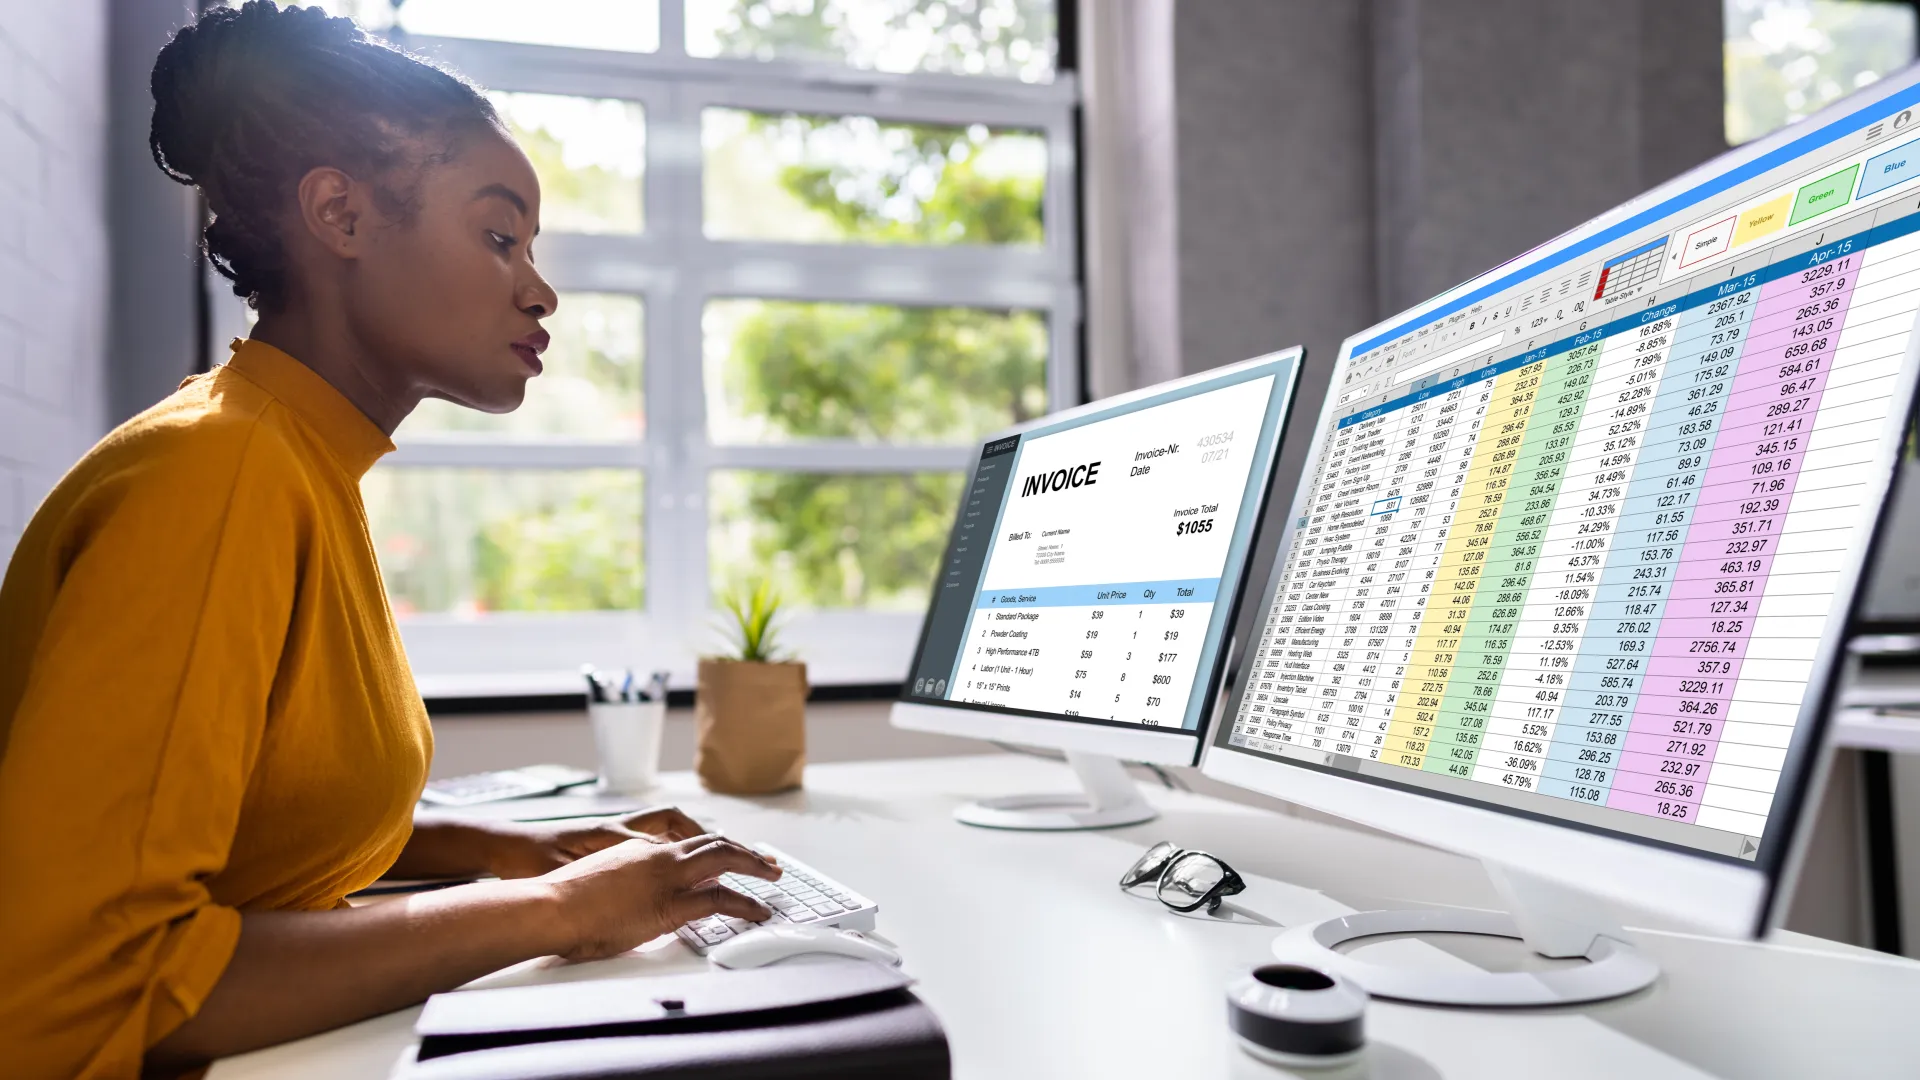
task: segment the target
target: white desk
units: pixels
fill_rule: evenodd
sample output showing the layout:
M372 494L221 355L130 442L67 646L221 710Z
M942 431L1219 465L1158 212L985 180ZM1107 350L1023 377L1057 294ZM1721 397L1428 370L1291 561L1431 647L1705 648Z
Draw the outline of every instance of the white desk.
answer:
M753 801L707 795L685 774L670 774L663 796L739 837L773 842L878 900L880 935L899 944L923 995L946 1025L959 1078L1143 1077L1152 1080L1287 1076L1240 1053L1225 1026L1223 989L1230 978L1268 958L1277 927L1368 906L1421 903L1490 906L1494 895L1476 863L1380 836L1180 792L1148 791L1165 815L1151 824L1098 833L1003 834L958 825L948 814L969 797L1063 788L1069 779L1065 766L1027 757L998 755L812 766L804 792ZM1920 1076L1920 964L1784 932L1767 944L1728 943L1657 930L1638 937L1664 970L1657 986L1630 998L1581 1009L1498 1012L1420 1008L1376 1000L1368 1016L1369 1059L1326 1077L1427 1080L1443 1077L1583 1078ZM408 1049L415 1008L305 1040L218 1063L211 1079L384 1077ZM1121 893L1114 881L1146 845L1163 838L1213 851L1233 864L1250 882L1229 919L1175 915L1149 897ZM705 963L669 937L624 957L577 966L538 960L478 981L485 986L695 970ZM1403 940L1378 944L1421 964L1464 962L1424 943ZM1510 959L1519 947L1461 938Z

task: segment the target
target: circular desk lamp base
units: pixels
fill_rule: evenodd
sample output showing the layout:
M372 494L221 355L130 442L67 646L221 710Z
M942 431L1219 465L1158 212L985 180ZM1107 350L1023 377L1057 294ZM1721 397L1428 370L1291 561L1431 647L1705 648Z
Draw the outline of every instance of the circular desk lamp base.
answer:
M1062 793L1003 797L965 804L955 809L954 816L959 822L980 827L1021 830L1078 830L1108 828L1141 823L1155 819L1159 813L1142 799L1116 806L1097 806L1083 793Z
M1363 912L1290 929L1273 941L1273 952L1282 960L1335 970L1377 997L1432 1004L1499 1007L1563 1005L1604 1000L1631 994L1654 983L1659 967L1629 944L1604 934L1596 934L1584 954L1589 963L1557 970L1533 972L1505 972L1429 970L1376 963L1336 951L1337 946L1356 939L1389 934L1430 933L1463 933L1524 939L1514 919L1505 913L1464 910L1406 910Z

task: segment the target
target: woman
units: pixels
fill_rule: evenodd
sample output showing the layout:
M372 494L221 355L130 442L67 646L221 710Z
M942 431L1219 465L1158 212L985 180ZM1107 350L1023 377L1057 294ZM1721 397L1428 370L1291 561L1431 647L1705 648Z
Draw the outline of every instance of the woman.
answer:
M349 21L259 1L213 10L171 39L153 68L152 153L169 176L203 191L215 215L203 238L210 261L261 314L229 362L108 435L50 493L22 537L0 590L0 1038L9 1076L128 1076L185 1071L216 1057L312 1033L402 1006L528 957L607 957L712 912L765 919L764 907L714 882L725 871L777 878L773 864L667 810L615 826L569 830L412 823L431 752L431 733L386 603L357 488L401 421L428 395L493 413L515 409L539 367L557 297L532 264L540 194L532 168L473 86L362 35ZM353 909L342 898L381 876L469 875L485 870L506 878Z

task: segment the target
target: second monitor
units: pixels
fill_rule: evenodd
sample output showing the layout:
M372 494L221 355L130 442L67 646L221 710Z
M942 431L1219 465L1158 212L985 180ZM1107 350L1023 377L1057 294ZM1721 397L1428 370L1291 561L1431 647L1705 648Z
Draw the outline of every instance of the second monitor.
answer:
M1120 766L1120 759L1193 765L1218 688L1244 567L1263 513L1274 454L1285 423L1302 352L1295 348L1070 410L996 436L983 444L958 512L903 696L891 715L895 726L1063 749L1086 791L1067 795L1022 796L970 804L957 815L967 823L1004 828L1087 828L1136 823L1155 816Z

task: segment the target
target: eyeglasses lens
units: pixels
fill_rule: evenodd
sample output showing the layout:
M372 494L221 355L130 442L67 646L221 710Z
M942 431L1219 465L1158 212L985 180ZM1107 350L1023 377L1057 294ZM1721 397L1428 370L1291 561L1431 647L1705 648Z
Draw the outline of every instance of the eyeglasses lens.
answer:
M1221 864L1213 857L1197 853L1182 856L1160 879L1157 894L1163 902L1173 906L1184 908L1196 905L1224 879L1225 871Z
M1157 879L1171 860L1179 853L1179 849L1171 842L1160 842L1150 847L1123 876L1119 883L1124 889Z

